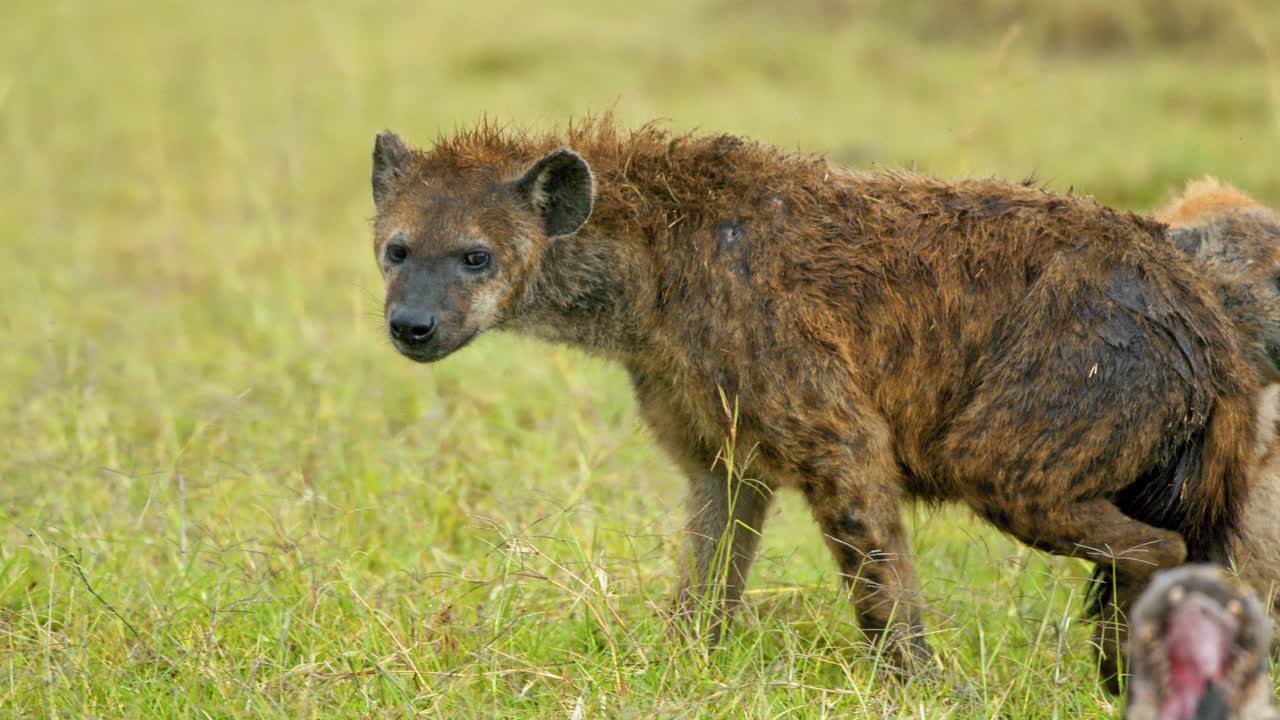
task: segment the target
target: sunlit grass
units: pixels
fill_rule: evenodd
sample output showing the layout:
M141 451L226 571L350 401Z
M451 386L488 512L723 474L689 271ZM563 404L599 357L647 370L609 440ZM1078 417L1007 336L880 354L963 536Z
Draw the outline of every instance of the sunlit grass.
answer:
M1116 713L1095 682L1087 631L1078 619L1088 566L1032 553L954 510L911 511L940 678L906 685L887 679L867 652L816 529L798 498L787 496L772 516L746 608L724 650L709 656L675 636L662 618L676 565L683 484L640 424L622 371L572 351L495 335L441 364L418 367L398 358L383 339L369 233L368 155L374 131L391 126L419 143L486 114L540 128L612 106L626 123L665 117L676 127L738 132L858 164L914 165L938 174L1029 175L1127 207L1149 207L1185 177L1217 172L1272 201L1280 200L1275 70L1264 62L1275 12L1244 41L1118 47L1096 56L1045 39L1062 18L982 25L942 42L911 18L878 19L858 3L805 3L791 14L770 2L554 2L390 3L364 8L296 3L20 2L0 25L0 154L9 180L0 199L0 715L23 717L719 717L1088 718Z

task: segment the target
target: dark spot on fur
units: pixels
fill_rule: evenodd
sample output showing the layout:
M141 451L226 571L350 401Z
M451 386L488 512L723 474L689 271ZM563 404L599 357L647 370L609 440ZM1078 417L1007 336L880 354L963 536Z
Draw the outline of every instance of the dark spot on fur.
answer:
M859 536L863 534L865 530L865 525L858 517L856 513L852 511L848 511L838 520L837 527L842 534L849 536Z
M725 220L720 223L717 232L719 247L721 251L727 251L733 249L743 238L743 233L741 228L735 221Z
M739 220L722 220L717 227L717 251L731 262L734 271L741 279L750 280L752 273L749 249L746 244L747 234L745 226Z
M944 205L948 210L962 214L984 219L1004 215L1013 207L1022 203L1002 194L980 194L961 192L953 194L945 200Z
M796 466L800 473L809 476L814 476L820 474L821 465L823 458L819 456L806 456L801 458L797 461Z
M826 424L817 426L816 431L819 441L831 446L839 446L844 445L846 439L844 435L838 428Z
M984 198L979 207L982 214L992 216L996 216L1004 214L1009 211L1011 204L1005 198L993 195Z

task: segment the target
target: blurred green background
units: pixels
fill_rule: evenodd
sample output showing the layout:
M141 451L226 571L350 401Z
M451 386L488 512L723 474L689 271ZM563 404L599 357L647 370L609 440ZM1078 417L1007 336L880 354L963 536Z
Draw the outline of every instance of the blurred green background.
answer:
M795 497L775 511L746 611L726 649L708 658L670 634L661 617L679 543L682 483L639 422L622 372L572 351L495 335L438 365L412 366L384 341L370 231L369 154L374 133L387 126L422 144L482 116L538 130L611 108L625 125L661 118L675 128L740 133L858 167L905 166L945 175L1028 176L1126 208L1150 209L1187 178L1216 173L1267 201L1280 200L1280 6L1260 0L900 0L791 0L306 3L20 1L6 6L0 34L0 326L0 714L11 717L911 717L1111 717L1117 708L1096 686L1087 630L1077 619L1087 565L1031 553L954 510L911 509L940 671L934 682L889 683L866 652L816 529Z

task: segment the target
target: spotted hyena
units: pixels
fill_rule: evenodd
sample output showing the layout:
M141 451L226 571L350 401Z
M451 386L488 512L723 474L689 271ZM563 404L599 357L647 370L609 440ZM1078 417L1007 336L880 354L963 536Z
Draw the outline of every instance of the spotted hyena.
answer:
M378 135L373 153L374 253L385 279L387 330L400 353L420 362L441 360L487 330L501 328L586 349L625 366L645 419L689 479L688 558L676 605L687 613L711 603L717 618L739 600L772 497L783 487L803 492L851 591L861 626L907 668L927 659L916 574L899 508L904 497L963 503L1001 530L1038 549L1105 565L1099 611L1125 610L1155 569L1222 557L1246 492L1258 379L1214 289L1165 236L1165 225L1076 196L988 179L945 180L906 172L857 173L731 135L673 135L651 124L631 133L598 119L560 133L529 134L482 125L414 150L391 132ZM737 402L736 443L754 449L757 482L734 486L717 465L727 428L724 398ZM713 566L722 537L730 537L724 573ZM1103 672L1114 675L1114 641ZM722 629L718 620L701 629L713 637Z

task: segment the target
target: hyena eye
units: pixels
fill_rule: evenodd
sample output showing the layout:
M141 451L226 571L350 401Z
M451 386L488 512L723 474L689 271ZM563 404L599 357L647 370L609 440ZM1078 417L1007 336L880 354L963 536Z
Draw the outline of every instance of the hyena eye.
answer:
M405 245L398 243L392 243L387 246L385 253L388 262L392 264L398 264L404 261L408 256L408 249Z
M483 251L473 251L466 253L463 257L463 262L466 267L473 270L479 270L488 266L491 261L491 257L490 253Z

